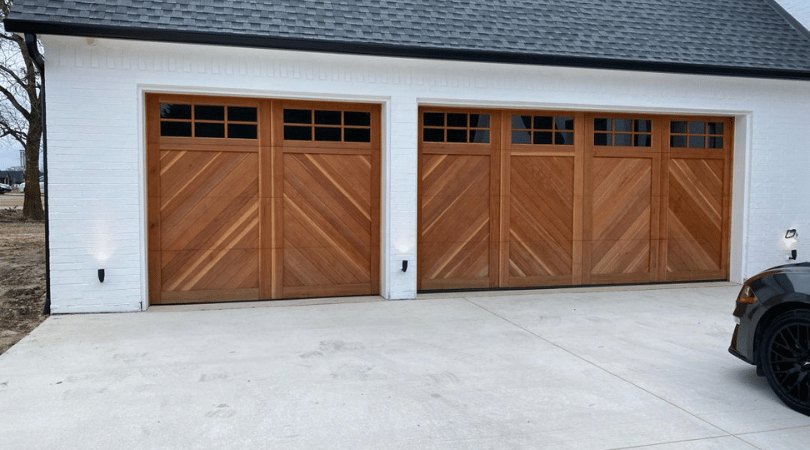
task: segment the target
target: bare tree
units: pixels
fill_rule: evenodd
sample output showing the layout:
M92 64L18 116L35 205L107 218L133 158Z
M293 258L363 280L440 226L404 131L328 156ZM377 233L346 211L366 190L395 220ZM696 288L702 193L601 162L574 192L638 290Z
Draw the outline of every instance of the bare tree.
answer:
M24 218L42 220L44 216L39 181L39 165L40 147L43 131L41 101L42 76L29 52L24 37L17 34L7 33L3 27L0 34L0 95L0 138L9 137L18 142L25 150L25 194L23 210ZM5 20L11 8L13 0L0 0L0 20Z

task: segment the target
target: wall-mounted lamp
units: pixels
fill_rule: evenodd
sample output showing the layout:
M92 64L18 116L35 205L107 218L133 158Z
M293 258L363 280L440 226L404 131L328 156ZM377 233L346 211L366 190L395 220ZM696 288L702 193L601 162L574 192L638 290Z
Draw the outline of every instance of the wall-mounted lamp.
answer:
M98 269L98 279L100 283L103 283L105 279L105 269Z
M402 264L401 269L402 272L406 272L408 267L408 261L406 260L402 260Z
M797 251L796 249L799 241L798 236L796 229L788 229L785 235L782 239L781 243L784 250L790 252L789 260L797 260Z

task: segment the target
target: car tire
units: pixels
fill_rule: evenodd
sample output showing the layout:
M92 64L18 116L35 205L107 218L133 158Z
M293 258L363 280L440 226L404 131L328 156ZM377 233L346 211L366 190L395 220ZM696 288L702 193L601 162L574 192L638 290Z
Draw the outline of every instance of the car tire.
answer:
M806 415L810 415L810 310L799 310L788 312L777 317L768 327L760 344L761 364L769 384L778 397L789 407Z

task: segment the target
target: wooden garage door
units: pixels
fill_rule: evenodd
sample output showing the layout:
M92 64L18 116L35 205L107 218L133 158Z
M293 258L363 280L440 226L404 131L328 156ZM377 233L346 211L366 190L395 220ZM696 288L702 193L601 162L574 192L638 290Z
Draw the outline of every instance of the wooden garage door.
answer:
M276 106L282 140L280 169L275 178L281 197L276 214L281 219L276 230L279 236L282 264L279 270L282 279L280 297L300 297L369 294L378 293L379 255L380 154L379 119L376 107L284 102Z
M154 304L367 294L378 292L379 240L379 108L374 106L160 95L148 95L147 99L148 117L148 187L150 302Z
M660 138L652 133L653 128L660 125L650 118L631 116L603 115L587 115L586 120L588 134L593 136L592 144L586 152L586 165L585 238L587 243L585 253L586 281L591 284L618 283L637 283L655 281L658 259L658 231L661 173L661 147Z
M517 287L573 284L580 271L579 262L581 255L581 209L582 193L577 191L576 178L581 178L582 142L574 137L583 125L582 114L546 112L511 112L506 114L503 153L504 168L501 183L504 195L500 196L504 233L499 241L501 270L500 287Z
M728 274L730 187L730 164L733 124L732 119L705 117L671 117L667 128L669 149L664 184L666 204L662 217L662 231L666 245L662 245L662 280L669 281L712 279L724 279Z
M499 142L499 129L492 124L500 122L490 113L439 111L425 111L420 129L422 140L420 159L418 276L420 288L427 289L474 288L490 287L497 282L497 248L491 243L498 235L498 181L499 161L493 150L493 142Z
M420 112L419 259L419 289L516 287L724 279L728 277L728 245L732 119L544 111L463 110L423 107Z

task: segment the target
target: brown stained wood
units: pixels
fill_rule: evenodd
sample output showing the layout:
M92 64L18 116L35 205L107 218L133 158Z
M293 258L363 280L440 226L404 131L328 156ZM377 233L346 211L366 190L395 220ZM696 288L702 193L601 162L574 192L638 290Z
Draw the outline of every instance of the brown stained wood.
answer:
M233 152L242 153L249 152L256 153L259 151L258 140L236 139L231 139L227 140L223 139L189 138L165 137L160 137L157 144L162 151L192 151L201 152L228 153Z
M237 228L244 229L247 223L254 223L258 228L258 173L254 158L246 158L238 163L228 162L231 158L216 158L214 162L227 162L222 164L210 164L210 170L191 171L183 173L176 171L169 172L177 181L175 190L165 192L161 204L161 243L162 249L199 248L212 245L227 238L220 235L235 233ZM207 175L220 174L222 182L218 183Z
M258 249L238 249L234 250L220 249L200 249L202 250L163 251L161 257L162 291L189 291L258 288ZM234 273L234 268L239 271Z
M277 155L274 159L276 182L274 191L279 197L274 209L277 213L275 232L277 248L275 252L282 267L276 273L281 277L280 294L284 298L330 295L361 295L379 292L380 156L379 107L364 105L330 104L285 101L275 103L276 118L280 117L284 108L323 109L334 109L371 112L372 142L355 144L343 143L286 141L280 138L275 141ZM282 124L274 127L277 133L283 133Z
M257 108L258 123L262 125L258 129L259 150L258 159L259 209L259 299L273 299L273 286L274 282L273 265L273 211L272 207L273 195L272 133L273 125L272 101L262 101Z
M302 298L325 297L345 296L368 295L373 295L378 293L376 289L372 289L369 283L362 283L358 284L336 285L329 284L321 286L291 287L286 287L284 291L285 293L285 298Z
M670 163L668 209L668 249L667 268L669 279L677 279L677 273L700 271L708 272L721 270L723 263L724 185L726 177L724 171L724 160L672 159Z
M423 143L424 147L420 153L428 155L430 154L439 155L474 155L489 156L492 152L491 146L487 144L451 144L429 143Z
M490 146L492 153L489 159L490 163L489 210L489 222L490 226L489 245L489 285L494 287L501 284L502 273L501 267L505 262L500 250L504 224L502 219L504 212L500 203L508 179L505 179L504 158L504 146L502 128L501 112L494 111L489 113L490 117Z
M148 296L150 305L159 303L161 299L160 268L160 194L161 190L160 177L160 152L158 144L159 136L159 125L158 114L148 113L146 117L146 133L147 201L147 238L148 260L147 272L149 289ZM145 107L147 112L156 111L159 107L159 102L157 97L153 95L145 95Z
M161 284L161 251L157 250L157 251L150 250L148 253L148 272L149 304L157 304L161 302L162 293Z
M371 139L374 149L371 156L371 196L370 200L371 216L370 262L371 264L370 271L369 290L366 294L379 293L381 273L380 267L381 255L381 207L382 197L381 193L382 185L381 177L382 165L381 136L382 125L379 106L372 110L371 121Z
M619 280L626 274L650 273L652 211L653 159L639 158L594 158L592 175L593 181L592 237L590 245L591 258L590 275L616 275Z
M476 286L482 282L487 286L490 282L490 189L490 158L483 156L443 155L422 155L420 179L420 212L419 261L420 277L423 287L446 280L445 288L463 286L462 280L475 280Z
M498 150L502 144L501 113L497 111L450 108L430 108L431 112L475 114L489 114L489 143L474 142L468 143L426 142L420 142L418 201L418 289L439 289L498 286L503 255L498 242L502 234L503 209L500 200L503 188L502 153ZM427 109L419 109L419 137L423 136L422 116Z
M721 249L723 277L728 278L730 269L730 247L731 225L731 207L732 185L734 137L734 118L724 118L725 134L724 138L725 150L725 161L724 171L725 175L723 195L723 223L722 250Z
M697 241L683 242L675 234L668 206L678 194L670 180L676 159L728 164L731 149L670 149L669 122L676 117L632 114L478 110L430 108L432 112L488 113L493 119L491 148L481 144L420 142L419 229L419 289L437 289L485 287L483 281L488 273L491 286L534 286L603 283L635 283L667 280L670 249L680 248L687 254L698 251ZM574 117L574 145L511 144L511 114ZM652 127L649 146L595 146L593 119L599 117L649 120ZM702 245L719 247L719 270L704 266L697 272L681 272L683 279L714 279L727 276L728 266L728 196L723 196L721 235L713 234ZM730 146L733 123L728 119L690 117L684 120L725 121L725 142ZM474 195L464 191L472 185L486 184L488 176L491 196L485 197L483 187ZM730 177L725 173L721 188L730 193ZM680 258L679 264L701 263ZM468 273L451 273L462 268L468 269ZM692 191L688 195L699 196L703 193ZM553 165L567 160L563 167ZM420 122L419 137L424 135ZM488 268L486 252L490 253ZM480 231L488 227L489 234Z
M379 106L365 105L166 95L147 95L147 148L150 299L152 303L180 303L336 295L371 294L379 291L380 135ZM258 139L224 139L160 137L157 112L160 102L168 103L252 106L257 107ZM372 112L372 143L303 143L283 141L282 109L292 105L323 109L335 108Z
M509 228L508 246L509 250L509 285L513 283L511 279L567 276L570 282L573 266L573 243L574 159L570 157L522 157L511 157Z
M429 108L433 111L490 114L490 144L420 142L418 201L418 289L438 289L718 279L728 278L733 120L729 118L657 116L652 115L538 111L470 110L463 108ZM253 298L282 298L379 293L381 140L379 105L150 94L146 96L147 229L150 299L152 303L206 301ZM161 102L257 106L259 133L256 140L160 137L156 110ZM284 141L281 116L284 108L365 111L371 112L371 143ZM574 116L574 145L511 145L511 114ZM652 122L651 147L609 147L593 145L594 117L642 118ZM724 149L670 148L670 120L700 120L724 123Z
M666 271L666 263L668 256L667 233L669 216L667 212L667 204L669 196L669 176L671 155L670 140L670 120L658 117L656 126L660 127L664 136L660 139L662 156L660 163L659 180L658 184L660 191L660 196L657 202L659 211L658 222L656 229L658 250L656 261L655 276L655 280L666 280L667 276Z
M500 164L500 168L492 168L491 171L498 175L500 180L499 187L500 195L491 199L494 203L490 209L499 211L496 219L498 226L498 232L496 238L491 240L492 250L497 251L498 277L493 286L505 286L509 285L510 261L509 255L510 249L509 240L511 213L511 196L510 192L512 165L512 160L515 150L511 142L511 120L512 112L506 111L501 113L502 118L499 129L501 139L496 145L494 151Z
M583 284L584 258L584 239L585 225L584 221L585 209L584 201L585 195L585 155L587 130L585 113L575 113L574 118L574 131L575 135L574 146L574 181L573 218L572 222L573 230L572 265L571 283L575 285Z
M285 223L284 248L285 286L366 283L370 282L371 260L371 163L370 158L360 155L347 156L289 154L284 157L285 175L284 219Z
M705 149L683 148L669 148L670 156L667 174L667 193L665 205L666 217L666 227L662 227L664 235L662 242L666 252L664 277L665 281L684 281L724 279L728 278L729 262L730 210L731 198L731 169L733 142L733 118L695 117L681 117L676 120L691 120L723 123L723 148Z
M258 289L231 289L227 290L184 291L167 291L162 294L162 303L179 304L236 301L248 301L255 300L259 295Z
M489 277L468 278L464 278L423 279L420 289L429 291L434 290L459 289L479 289L491 287Z

